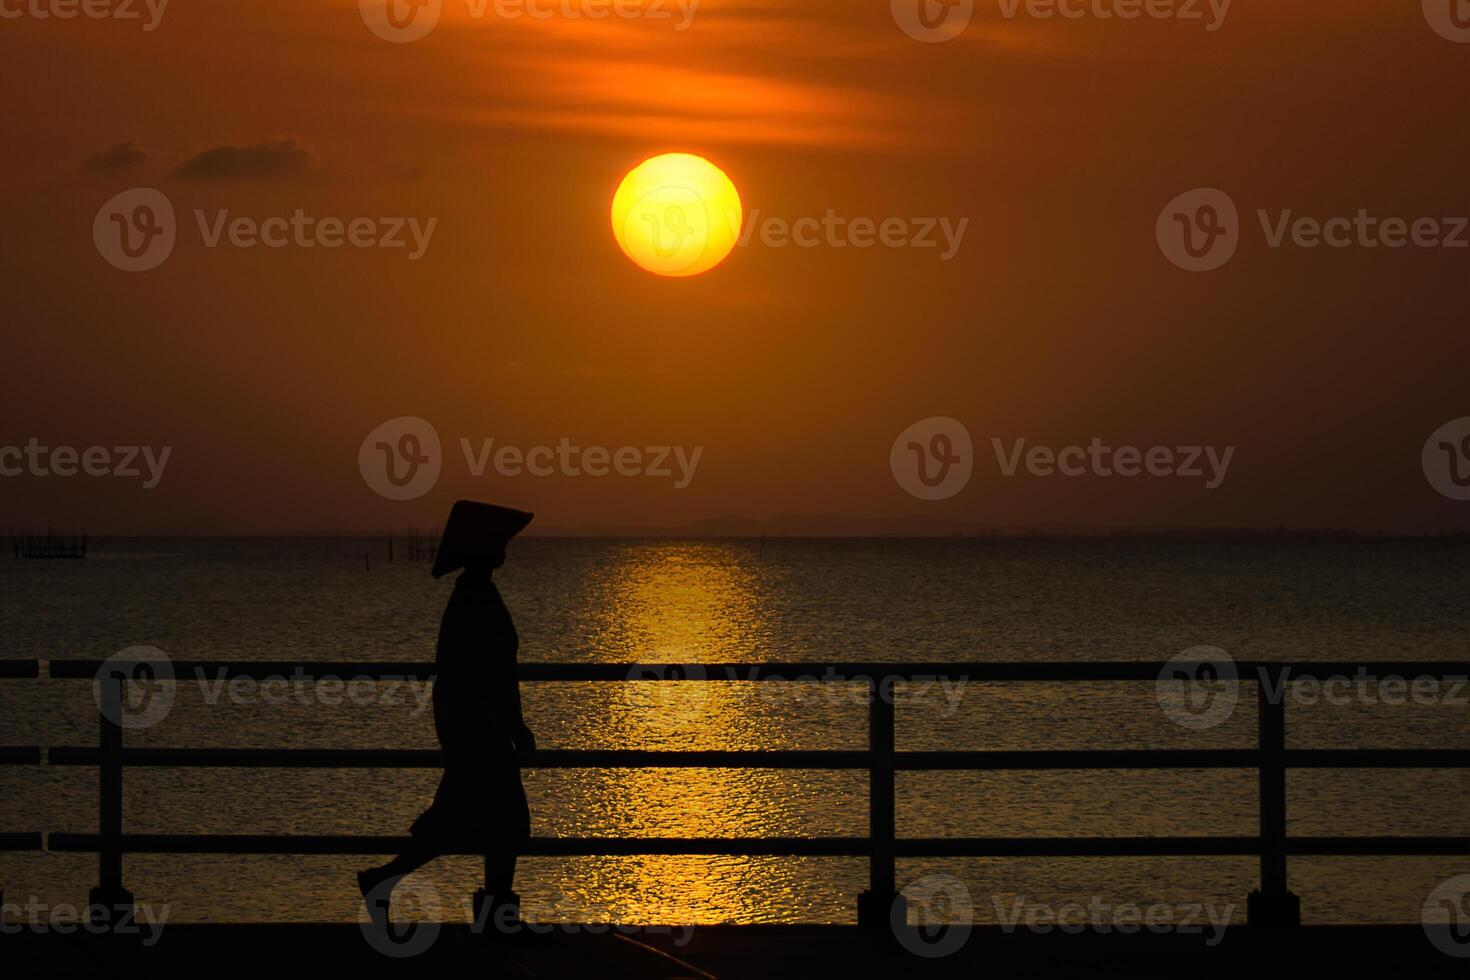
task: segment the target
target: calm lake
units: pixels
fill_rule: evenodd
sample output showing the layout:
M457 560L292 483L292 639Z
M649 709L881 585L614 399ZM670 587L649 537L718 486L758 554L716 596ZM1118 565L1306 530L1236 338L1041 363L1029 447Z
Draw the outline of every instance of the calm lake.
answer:
M497 579L520 632L525 662L1162 660L1204 644L1238 659L1465 660L1470 628L1470 546L1439 541L1343 540L583 540L518 540ZM0 657L101 659L130 646L155 647L175 659L432 660L439 615L452 587L381 540L102 540L85 561L0 560ZM898 776L899 835L1252 835L1256 830L1255 771L902 773ZM625 857L522 860L518 885L527 919L666 923L851 922L868 870L860 858ZM859 836L866 834L866 775L860 772L692 770L526 772L536 835ZM526 715L543 748L863 748L867 705L851 685L735 684L524 684ZM899 690L897 710L900 749L1252 747L1256 721L1252 687L1222 724L1196 731L1174 721L1152 682L984 684L956 676ZM137 769L126 774L125 829L136 833L401 834L433 796L437 771ZM427 690L367 688L329 698L309 685L240 691L186 677L166 718L127 735L129 745L206 747L435 748ZM904 860L900 884L943 873L965 882L978 921L996 921L1017 902L1212 903L1241 921L1257 867L1251 858ZM351 872L376 858L137 856L126 860L126 880L140 901L170 905L172 921L353 921L359 904ZM1470 777L1462 770L1290 772L1290 833L1470 835ZM1373 696L1289 701L1287 738L1293 747L1463 748L1470 737L1470 692L1445 687L1426 704ZM1308 922L1416 922L1426 893L1444 876L1470 872L1465 858L1294 859L1289 872ZM96 831L96 773L85 768L0 768L0 831ZM96 707L86 681L0 681L0 745L95 745ZM96 876L95 857L66 854L0 854L0 882L10 900L82 903ZM474 858L435 863L413 881L456 920L479 878Z

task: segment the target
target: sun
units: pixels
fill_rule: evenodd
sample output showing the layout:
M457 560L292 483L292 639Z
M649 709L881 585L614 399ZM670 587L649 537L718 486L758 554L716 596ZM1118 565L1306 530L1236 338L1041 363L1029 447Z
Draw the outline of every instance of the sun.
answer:
M677 277L693 276L715 267L730 253L738 240L743 218L740 197L734 184L722 170L703 157L686 153L669 153L647 159L627 174L612 198L611 217L613 232L623 252L639 266L658 275Z

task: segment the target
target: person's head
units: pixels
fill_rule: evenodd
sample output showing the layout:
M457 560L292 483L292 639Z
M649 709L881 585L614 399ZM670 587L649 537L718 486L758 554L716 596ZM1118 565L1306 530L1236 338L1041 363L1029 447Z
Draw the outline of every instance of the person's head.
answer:
M506 549L503 543L497 551L469 559L464 562L464 572L471 574L480 575L487 574L503 566L506 560Z
M450 513L431 574L436 578L460 568L476 573L487 573L505 564L507 543L532 520L533 515L527 512L477 502L461 500L455 503Z

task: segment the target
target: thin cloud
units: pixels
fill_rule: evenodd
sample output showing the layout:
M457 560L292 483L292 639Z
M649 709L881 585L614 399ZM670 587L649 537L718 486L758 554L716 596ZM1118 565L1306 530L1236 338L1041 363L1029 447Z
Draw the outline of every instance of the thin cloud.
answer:
M137 147L135 141L128 140L93 154L83 162L84 172L96 174L114 174L127 172L136 168L147 159L147 155Z
M907 126L928 115L928 108L914 109L898 98L822 79L757 74L716 66L673 67L637 59L613 59L584 56L564 58L551 78L536 72L537 59L519 53L499 55L500 64L511 78L493 94L478 92L453 100L441 99L429 111L443 118L520 129L581 131L632 137L678 133L680 139L788 145L871 146L887 145ZM535 84L513 80L535 76Z
M195 179L268 179L301 176L311 173L313 158L311 153L298 145L294 138L245 146L224 145L205 150L177 167L173 172L176 176Z
M781 145L880 148L936 131L934 94L916 100L895 89L894 82L862 69L891 47L924 48L903 36L884 8L855 20L823 7L794 5L784 0L702 0L688 30L680 32L669 21L640 18L456 19L448 29L458 33L450 55L464 62L454 75L487 80L482 85L434 85L433 93L404 93L407 112L476 125L513 129L576 131L639 138L676 136L685 141ZM914 60L930 52L908 51Z

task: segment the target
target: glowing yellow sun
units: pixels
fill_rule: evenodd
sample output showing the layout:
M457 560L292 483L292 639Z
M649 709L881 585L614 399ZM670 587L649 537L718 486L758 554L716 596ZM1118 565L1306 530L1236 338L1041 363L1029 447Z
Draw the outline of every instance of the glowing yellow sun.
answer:
M740 198L732 181L724 172L703 157L685 153L669 153L647 159L627 174L612 199L611 216L613 232L624 253L643 269L664 276L693 276L714 267L730 253L738 239L743 218Z

